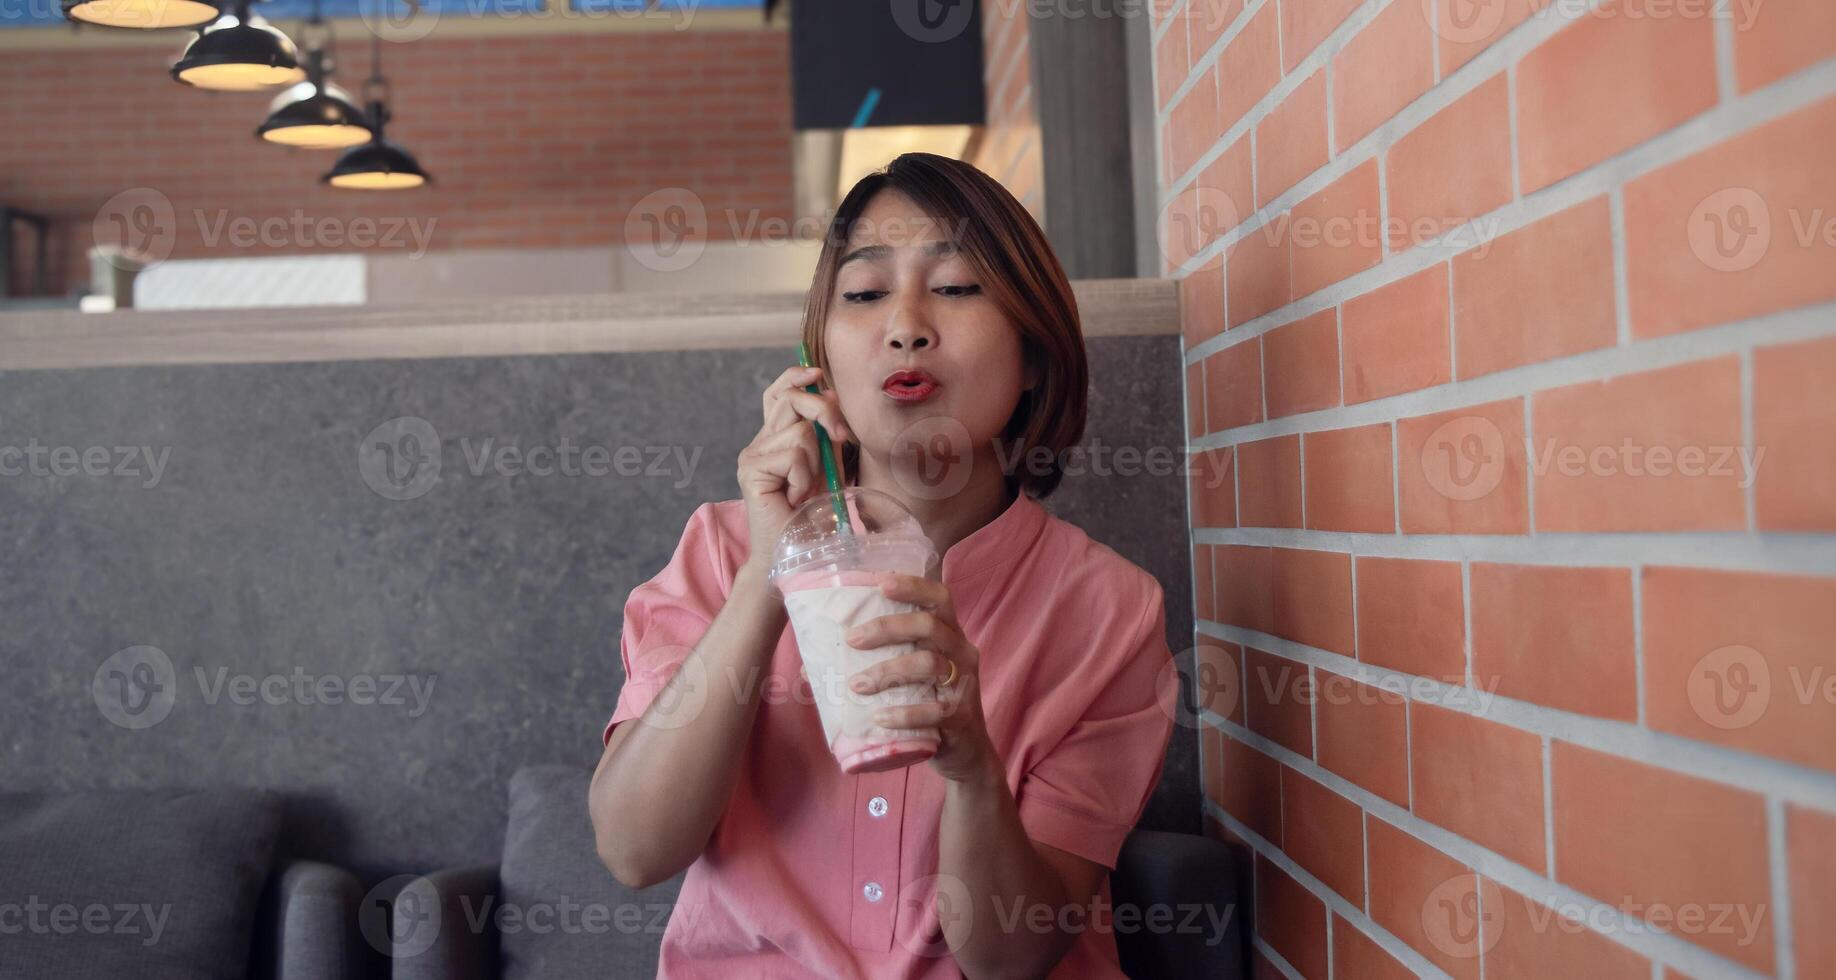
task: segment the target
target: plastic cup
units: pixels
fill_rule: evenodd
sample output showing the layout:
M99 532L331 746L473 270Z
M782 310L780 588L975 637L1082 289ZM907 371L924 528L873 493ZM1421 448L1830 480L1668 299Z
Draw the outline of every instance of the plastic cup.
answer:
M794 513L778 541L769 578L783 597L828 744L843 772L852 774L902 768L934 756L941 738L936 728L894 729L873 724L871 715L881 707L935 700L935 681L913 682L866 695L852 691L847 683L855 673L871 665L918 649L908 641L873 649L855 649L844 640L848 629L883 616L918 610L914 604L891 600L879 591L880 576L888 572L926 576L937 553L916 519L895 497L873 490L851 486L841 491L849 524L845 529L828 492L819 493Z

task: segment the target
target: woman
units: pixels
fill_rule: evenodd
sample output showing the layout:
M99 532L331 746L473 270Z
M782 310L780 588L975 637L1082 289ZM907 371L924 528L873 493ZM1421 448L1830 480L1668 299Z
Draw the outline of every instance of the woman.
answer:
M693 514L669 566L629 596L621 641L626 678L589 796L600 856L622 883L641 888L689 869L661 946L661 977L1119 977L1106 875L1161 774L1175 691L1158 582L1037 503L1059 483L1059 456L1083 435L1088 374L1081 329L1069 283L1037 224L1000 185L962 161L911 152L857 183L839 206L819 260L802 327L817 366L788 369L763 391L763 425L737 462L742 499L704 505ZM920 649L856 673L864 693L925 679L938 683L936 700L882 711L880 725L941 730L938 752L925 763L893 771L843 775L825 743L783 607L765 579L776 539L796 506L824 490L813 421L842 446L850 480L901 499L942 554L940 580L890 575L882 589L921 610L871 621L849 638L861 650L912 640Z

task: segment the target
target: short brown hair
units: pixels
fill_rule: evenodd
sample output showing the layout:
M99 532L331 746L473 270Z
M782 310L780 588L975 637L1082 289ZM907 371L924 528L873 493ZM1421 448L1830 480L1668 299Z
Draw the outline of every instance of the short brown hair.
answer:
M805 307L802 334L816 364L828 370L823 335L840 263L853 228L874 195L884 189L897 190L946 228L981 281L984 294L991 297L1020 333L1025 361L1038 377L1038 386L1024 391L1000 439L1019 443L1008 459L1022 462L1008 480L1038 499L1048 496L1062 479L1062 454L1081 440L1086 424L1089 372L1079 313L1069 280L1039 225L1005 187L969 163L934 154L911 151L858 181L842 200L830 222ZM1040 447L1050 450L1050 463L1034 467L1031 463ZM853 475L856 449L849 445L846 464Z

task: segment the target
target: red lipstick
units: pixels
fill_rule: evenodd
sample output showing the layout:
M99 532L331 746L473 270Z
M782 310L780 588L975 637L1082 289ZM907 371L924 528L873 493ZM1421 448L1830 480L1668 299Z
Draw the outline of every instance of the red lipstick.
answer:
M934 393L939 383L927 372L920 370L900 370L892 373L883 381L882 389L890 397L897 401L910 403L922 401Z

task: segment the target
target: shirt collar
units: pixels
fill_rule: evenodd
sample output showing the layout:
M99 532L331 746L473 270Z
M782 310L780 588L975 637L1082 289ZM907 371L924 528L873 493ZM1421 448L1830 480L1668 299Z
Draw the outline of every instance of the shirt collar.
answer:
M1041 504L1021 490L1004 511L993 520L979 528L948 548L942 559L942 577L945 582L956 583L979 575L1017 559L1029 551L1045 525L1048 515Z

